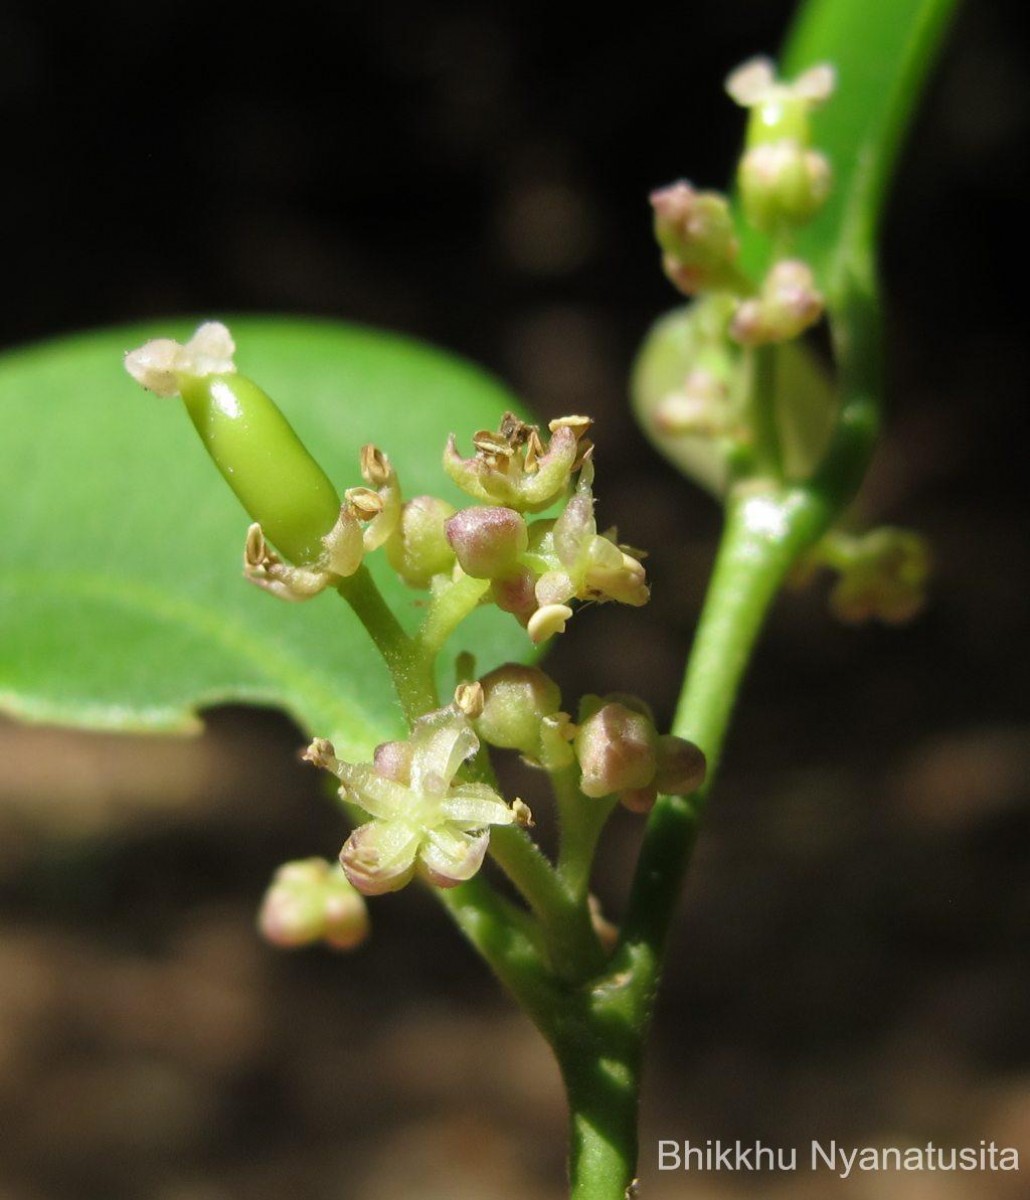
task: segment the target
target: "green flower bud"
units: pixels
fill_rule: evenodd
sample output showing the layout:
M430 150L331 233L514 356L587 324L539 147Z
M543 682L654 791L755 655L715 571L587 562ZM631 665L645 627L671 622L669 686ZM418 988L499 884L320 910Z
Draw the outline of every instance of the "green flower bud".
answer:
M429 495L414 497L403 506L399 524L386 543L387 557L391 565L408 585L414 588L428 588L434 575L451 572L455 562L455 556L445 533L446 522L456 513L454 507L446 501Z
M726 197L714 192L698 192L684 180L651 193L650 199L654 212L655 235L663 254L662 266L670 281L684 294L692 295L700 291L732 288L740 279L736 266L739 245Z
M828 161L821 153L806 149L795 139L784 139L777 142L763 143L754 147L742 157L738 171L738 182L747 218L756 228L768 233L805 224L822 208L830 192L831 173Z
M528 547L528 533L525 519L514 510L506 507L476 506L461 511L448 521L445 528L447 538L463 571L474 578L483 579L499 578L510 574L516 566L518 558Z
M499 748L515 749L533 759L540 758L541 721L545 718L557 713L561 705L561 695L557 684L539 668L508 663L492 671L480 680L483 693L483 712L472 724L485 741Z
M190 417L209 454L253 520L260 525L266 538L291 562L305 566L317 566L324 555L322 539L335 527L341 503L334 487L272 400L252 381L236 374L232 359L234 345L227 329L216 323L204 324L184 347L166 338L153 341L126 356L125 367L143 386L162 395L181 395Z

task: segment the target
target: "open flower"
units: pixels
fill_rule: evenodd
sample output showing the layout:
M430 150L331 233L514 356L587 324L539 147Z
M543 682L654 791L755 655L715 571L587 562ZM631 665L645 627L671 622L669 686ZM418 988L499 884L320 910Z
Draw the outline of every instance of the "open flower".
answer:
M551 439L545 447L536 426L527 425L511 413L505 413L498 432L480 431L472 437L476 452L470 459L459 455L453 434L448 441L444 457L444 468L454 482L469 495L485 504L502 505L519 512L541 512L566 493L573 473L590 452L590 443L582 439L591 422L585 417L564 417L550 422Z
M479 742L467 718L452 706L428 714L417 721L407 742L388 743L374 764L350 764L338 761L327 743L315 741L306 758L334 772L341 781L341 796L365 810L372 819L352 832L340 853L340 863L348 879L362 894L373 895L399 890L417 873L439 887L452 887L472 877L481 867L489 841L489 826L514 824L518 816L492 788L480 783L454 782L461 765L478 751Z
M545 534L538 550L549 566L536 580L535 593L540 608L564 605L571 599L620 602L634 606L644 605L649 597L645 571L637 555L616 543L613 530L599 535L597 531L592 490L592 469L589 463L584 466L576 491L562 514Z

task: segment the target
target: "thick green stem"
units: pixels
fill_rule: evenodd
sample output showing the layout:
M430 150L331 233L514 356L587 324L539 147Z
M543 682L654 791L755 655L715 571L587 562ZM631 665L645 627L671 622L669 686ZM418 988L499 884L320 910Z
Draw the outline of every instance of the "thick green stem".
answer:
M578 982L597 974L604 968L605 958L591 922L588 909L566 890L551 864L533 841L520 828L498 827L491 832L490 853L530 906L539 920L554 972L562 978Z
M598 841L604 826L618 801L610 797L600 799L585 797L579 788L579 768L574 765L551 774L551 782L557 804L560 824L560 842L557 868L558 874L570 896L579 903L585 903L588 894L589 880Z
M362 565L355 574L340 581L337 591L350 605L372 639L390 671L400 704L409 722L437 707L439 702L433 673L434 659L422 653L417 643L406 634L387 604L367 568Z

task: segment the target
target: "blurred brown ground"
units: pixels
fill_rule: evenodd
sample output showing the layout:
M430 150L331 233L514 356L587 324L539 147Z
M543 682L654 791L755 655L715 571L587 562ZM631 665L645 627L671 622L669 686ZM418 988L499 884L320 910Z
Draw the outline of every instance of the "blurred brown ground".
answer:
M786 597L776 610L749 680L685 899L658 1016L644 1107L642 1175L646 1200L856 1197L896 1200L1008 1200L1025 1195L1030 1158L1030 954L1025 457L1013 431L1026 397L1025 303L1009 257L1025 218L1019 169L1029 95L1009 5L968 6L902 166L884 254L890 301L893 416L862 504L870 518L916 527L931 539L938 567L930 610L908 630L844 630L830 621L821 592ZM600 515L649 548L655 599L644 613L603 609L579 618L550 661L566 692L640 690L668 721L718 529L712 505L658 462L634 430L623 400L627 366L649 320L674 301L655 269L644 198L649 187L684 173L706 185L726 178L738 119L717 91L726 68L777 41L790 5L729 3L647 11L610 28L535 4L424 8L395 1L376 9L299 3L274 27L184 2L53 18L18 3L0 13L0 100L8 131L9 183L0 198L10 286L0 329L7 343L95 324L175 311L306 311L381 324L437 340L505 374L544 416L583 409L597 416ZM344 829L310 773L294 761L300 734L272 713L224 710L198 741L131 740L0 726L0 1200L401 1200L555 1200L562 1194L563 1102L546 1051L426 896L413 890L374 903L374 939L353 956L274 953L255 938L252 916L271 871L286 857L336 853ZM657 1174L657 1138L863 1145L1009 1143L1022 1149L1020 1176L774 1177ZM638 826L620 816L607 839L600 892L617 915Z

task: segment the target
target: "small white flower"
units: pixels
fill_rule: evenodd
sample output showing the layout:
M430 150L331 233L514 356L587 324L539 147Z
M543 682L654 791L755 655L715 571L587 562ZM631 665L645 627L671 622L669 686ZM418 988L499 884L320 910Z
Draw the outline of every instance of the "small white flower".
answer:
M409 882L416 872L440 887L451 887L472 877L481 867L489 842L489 826L515 824L518 815L486 784L453 781L462 764L476 753L480 743L466 717L452 706L426 715L416 722L408 743L398 744L410 748L410 754L390 753L388 775L386 762L373 764L348 764L319 753L308 756L333 771L342 782L341 795L363 808L372 819L352 832L341 852L340 861L347 878L362 894L373 895L398 890Z
M725 88L730 97L741 107L750 108L771 103L799 100L807 101L814 105L825 102L833 93L836 83L836 72L830 64L820 64L806 70L791 84L777 80L774 62L764 56L749 60L734 70L726 79Z
M132 377L146 389L164 397L172 397L180 394L179 377L184 375L196 377L233 373L236 369L234 362L235 345L227 326L218 322L209 322L200 326L190 340L183 345L171 339L164 338L152 340L125 355L125 368Z

